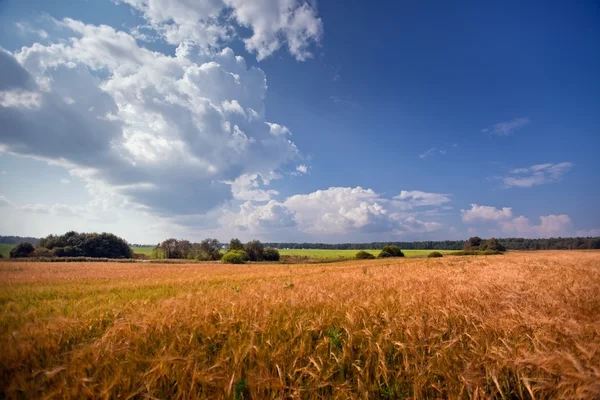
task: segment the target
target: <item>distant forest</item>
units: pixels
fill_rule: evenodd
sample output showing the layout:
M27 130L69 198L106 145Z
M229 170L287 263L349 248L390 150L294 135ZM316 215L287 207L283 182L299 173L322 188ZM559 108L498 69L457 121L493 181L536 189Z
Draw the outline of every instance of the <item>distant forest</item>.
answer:
M0 236L0 244L18 244L24 242L28 242L34 245L38 244L40 240L39 238L30 237L10 236Z
M402 249L411 250L462 250L464 246L465 241L461 240L445 241L388 242L354 243L329 244L321 243L266 242L262 244L266 247L271 247L281 249L321 249L344 250L381 249L387 245L396 245ZM577 237L573 238L559 238L537 239L513 238L501 238L497 241L504 246L507 250L555 250L578 249L600 249L600 237ZM23 242L28 242L38 246L40 238L12 236L0 236L0 244L17 244Z
M395 245L402 249L409 250L463 250L465 240L459 240L453 241L447 240L445 241L392 242L350 243L335 244L313 243L283 243L266 242L263 246L281 249L321 249L344 250L377 249L381 249L387 245ZM560 238L538 239L512 238L502 238L496 240L508 250L555 250L578 249L600 249L600 237L586 238Z

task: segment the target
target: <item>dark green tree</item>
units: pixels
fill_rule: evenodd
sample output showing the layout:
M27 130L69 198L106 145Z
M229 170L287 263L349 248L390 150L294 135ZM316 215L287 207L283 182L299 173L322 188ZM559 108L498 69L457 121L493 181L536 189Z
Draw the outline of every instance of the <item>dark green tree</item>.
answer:
M250 258L251 261L260 261L264 260L264 248L261 242L257 240L255 240L248 242L244 247L244 249L247 253Z
M33 245L31 243L27 242L23 242L16 245L16 246L12 248L9 254L10 258L24 258L29 257L34 253L35 249Z
M229 246L229 250L242 250L244 249L244 245L243 244L240 240L236 238L232 238L230 241Z

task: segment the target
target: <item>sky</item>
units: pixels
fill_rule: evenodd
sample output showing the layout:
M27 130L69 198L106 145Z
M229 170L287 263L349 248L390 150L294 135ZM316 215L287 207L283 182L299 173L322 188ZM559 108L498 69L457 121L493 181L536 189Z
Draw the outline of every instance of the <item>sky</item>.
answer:
M170 237L199 241L205 238L326 243L463 239L473 236L518 237L600 236L600 156L600 6L596 1L558 2L382 2L347 1L342 8L337 2L291 0L64 0L0 0L0 235L41 236L69 231L112 232L134 243L156 243Z

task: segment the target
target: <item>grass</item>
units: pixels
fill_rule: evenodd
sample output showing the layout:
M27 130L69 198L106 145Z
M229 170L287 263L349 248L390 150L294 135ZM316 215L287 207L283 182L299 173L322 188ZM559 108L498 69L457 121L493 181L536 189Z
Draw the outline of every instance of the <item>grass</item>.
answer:
M9 258L9 256L11 249L16 245L10 244L0 244L0 253L3 257L4 258Z
M340 262L331 264L274 265L67 263L3 262L0 266L0 398L283 398L539 398L600 398L600 251L539 252L511 252L501 257L476 257L414 258Z
M339 250L317 249L279 249L280 254L283 255L301 257L306 257L314 259L328 259L349 258L353 258L359 250ZM141 246L139 247L130 247L134 253L142 254L151 257L154 246ZM403 250L406 257L426 256L434 250ZM15 246L10 244L0 244L0 252L5 258L9 258L9 252ZM364 250L376 256L379 254L380 250ZM449 254L456 251L452 250L437 250L444 254Z
M356 254L359 250L339 250L317 249L278 249L281 255L313 258L320 259L354 258ZM406 257L411 257L426 256L434 250L402 250ZM365 251L377 256L381 250L365 250ZM453 250L437 250L444 254L449 254L455 251Z
M143 254L148 256L152 256L152 252L154 248L154 246L141 246L137 247L131 247L131 248L134 253Z

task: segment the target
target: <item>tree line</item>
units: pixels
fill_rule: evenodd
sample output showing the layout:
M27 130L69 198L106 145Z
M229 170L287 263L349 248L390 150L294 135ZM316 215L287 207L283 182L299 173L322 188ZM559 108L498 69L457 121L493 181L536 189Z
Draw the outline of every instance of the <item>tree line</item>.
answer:
M454 250L477 251L536 250L600 249L600 237L555 238L543 239L505 238L484 240L478 237L473 237L466 241L381 242L332 244L316 243L262 243L256 239L245 244L234 238L227 244L223 244L217 239L208 238L198 243L170 238L156 245L152 252L152 257L159 259L192 259L202 261L216 261L227 255L225 262L268 261L278 261L280 256L277 249L317 249L350 250L376 249L385 250L387 245L407 250ZM50 235L41 239L10 236L0 236L0 243L14 244L17 240L30 239L26 241L22 241L11 250L11 258L32 257L82 257L105 258L133 258L134 254L126 240L110 233L79 233L70 231L62 235Z
M266 246L281 249L320 249L343 250L380 249L388 245L394 245L405 250L464 250L465 240L447 240L443 241L426 241L404 242L375 242L328 244L324 243L312 243L306 242L302 243L288 242L267 242L263 244ZM537 239L515 238L500 238L496 239L500 244L508 250L557 250L580 249L600 249L600 237L574 237L570 238L557 238Z

